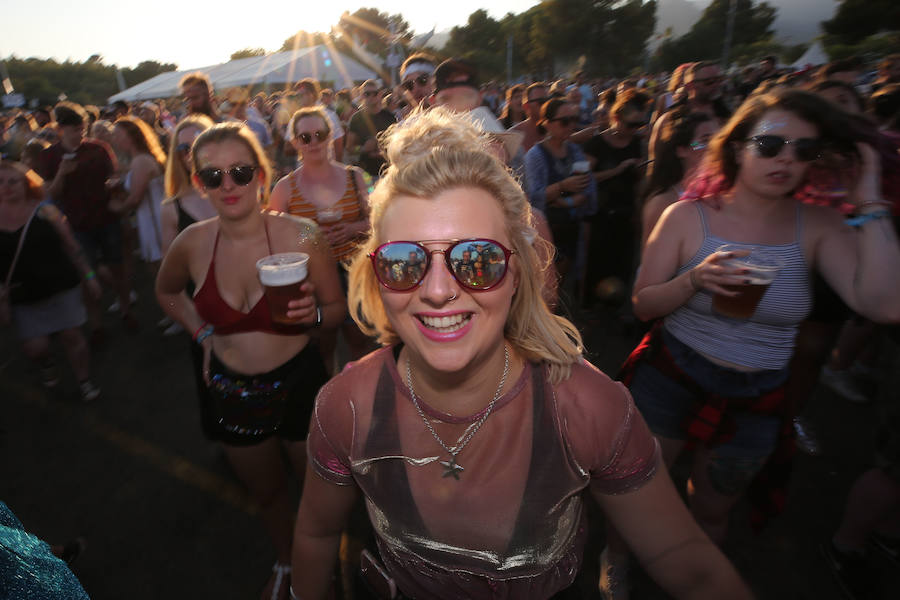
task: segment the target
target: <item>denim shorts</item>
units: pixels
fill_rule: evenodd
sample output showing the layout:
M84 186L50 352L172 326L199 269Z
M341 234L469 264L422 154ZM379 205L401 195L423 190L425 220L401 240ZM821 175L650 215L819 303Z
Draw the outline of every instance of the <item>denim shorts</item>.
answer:
M719 491L729 495L739 492L762 467L776 446L781 425L781 416L756 414L746 411L729 412L736 425L735 435L729 441L711 448L710 478ZM646 362L640 362L635 369L630 388L635 403L649 427L658 436L682 441L687 438L686 426L693 416L693 408L699 399L694 393ZM708 392L734 398L752 398L760 396L784 384L788 376L788 369L750 372L737 371L713 363L691 349L663 329L661 333L662 340L679 368Z

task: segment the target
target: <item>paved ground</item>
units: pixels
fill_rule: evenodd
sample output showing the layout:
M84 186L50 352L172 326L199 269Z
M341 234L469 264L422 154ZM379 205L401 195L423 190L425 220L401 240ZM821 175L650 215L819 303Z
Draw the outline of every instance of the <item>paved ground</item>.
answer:
M186 336L163 338L153 324L162 316L152 300L149 277L142 274L136 283L140 298L136 308L143 327L137 335L128 335L112 315L106 317L112 335L108 349L96 354L93 366L104 395L90 406L78 403L71 378L51 393L44 389L7 330L0 334L0 456L0 496L32 532L52 542L83 534L90 545L74 569L93 600L182 598L257 599L275 558L242 490L214 446L203 441L189 367ZM879 407L896 398L900 387L897 352L886 368L892 377L879 391L876 404L856 407L822 390L807 411L821 432L827 453L819 458L799 456L787 511L759 536L752 535L738 517L728 552L761 599L836 599L840 597L815 549L838 522L849 483L867 466ZM585 324L586 343L596 364L612 373L635 341L611 316L603 315ZM879 561L887 599L900 596L900 574ZM635 598L662 598L648 582L639 580Z

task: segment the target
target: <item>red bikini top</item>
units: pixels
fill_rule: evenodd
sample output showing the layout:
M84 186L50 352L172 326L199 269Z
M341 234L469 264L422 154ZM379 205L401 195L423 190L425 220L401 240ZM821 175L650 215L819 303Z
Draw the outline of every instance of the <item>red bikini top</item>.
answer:
M272 321L266 295L262 296L249 312L245 313L233 308L222 299L218 289L215 271L215 257L220 233L217 231L212 257L205 280L192 299L199 315L215 328L215 333L223 335L245 332L258 331L283 335L297 335L305 332L306 328L301 325L292 326L277 324ZM271 255L271 247L267 223L265 227L268 247Z

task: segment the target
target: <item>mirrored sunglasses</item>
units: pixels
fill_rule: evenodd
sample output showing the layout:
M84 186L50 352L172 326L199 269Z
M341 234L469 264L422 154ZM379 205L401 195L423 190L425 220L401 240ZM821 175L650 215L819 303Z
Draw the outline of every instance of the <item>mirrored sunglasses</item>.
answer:
M822 146L821 141L816 138L800 138L792 140L787 139L781 136L771 135L759 135L751 137L748 141L753 143L759 156L767 158L772 158L778 156L782 150L784 146L789 145L793 146L795 156L797 160L804 162L809 162L817 160L821 156Z
M448 271L461 286L472 291L488 290L500 284L506 275L510 257L515 252L496 241L484 238L458 240L393 241L382 244L369 255L377 279L382 286L393 291L410 291L421 284L430 268L432 255L436 253L442 254ZM450 244L444 249L429 249L424 244Z
M198 171L197 175L204 187L208 189L218 189L223 183L226 172L235 184L241 186L245 186L252 182L256 171L259 167L248 165L236 166L226 170L214 168L206 168Z

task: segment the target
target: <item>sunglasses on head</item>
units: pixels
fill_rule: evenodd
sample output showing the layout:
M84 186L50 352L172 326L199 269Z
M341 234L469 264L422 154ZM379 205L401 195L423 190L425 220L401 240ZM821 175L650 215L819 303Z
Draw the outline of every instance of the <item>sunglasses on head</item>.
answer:
M328 135L328 131L317 130L311 133L307 132L302 132L297 134L297 138L301 141L302 144L306 145L310 144L314 136L317 141L321 142L327 139Z
M403 82L402 85L407 91L411 91L415 85L424 86L428 85L429 77L431 77L427 74L421 74L421 75Z
M563 126L569 126L578 123L578 118L573 116L568 116L562 117L551 118L550 121L559 123Z
M781 136L771 135L759 135L751 137L748 141L753 143L759 156L767 158L772 158L778 156L782 150L784 146L789 145L793 146L795 156L797 160L804 162L809 162L817 160L821 156L822 145L820 140L815 138L800 138L792 140L787 139Z
M372 263L375 275L381 285L393 291L410 291L421 284L430 268L432 255L436 253L442 253L447 270L462 287L474 291L488 290L500 284L507 273L510 256L515 253L496 241L484 238L459 240L392 241L384 243L368 255ZM445 249L428 249L425 244L448 244ZM476 268L476 262L480 262L480 267Z
M191 144L183 143L182 144L178 144L175 149L176 151L177 152L181 154L186 154L185 155L189 153L191 149Z
M216 189L220 187L224 180L224 175L227 173L235 184L241 186L245 186L252 182L256 171L259 167L248 165L240 165L225 170L216 168L205 168L198 171L197 175L204 187L208 189Z

